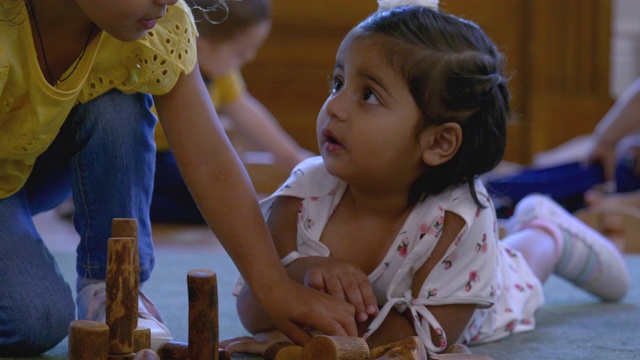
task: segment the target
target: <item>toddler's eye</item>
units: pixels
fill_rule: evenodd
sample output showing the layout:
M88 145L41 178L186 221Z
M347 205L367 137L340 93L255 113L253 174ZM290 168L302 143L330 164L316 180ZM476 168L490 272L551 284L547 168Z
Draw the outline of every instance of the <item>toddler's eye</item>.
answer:
M335 77L331 79L330 84L330 93L334 94L338 92L342 88L343 84L342 80L336 77Z
M364 92L362 99L366 102L370 104L380 104L380 102L375 93L370 89L366 89Z

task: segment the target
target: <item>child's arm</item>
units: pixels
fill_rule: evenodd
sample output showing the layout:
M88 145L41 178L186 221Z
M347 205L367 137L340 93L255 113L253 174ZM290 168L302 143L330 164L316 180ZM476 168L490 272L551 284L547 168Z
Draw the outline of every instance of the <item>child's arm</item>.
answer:
M346 300L354 306L361 322L367 319L366 311L367 307L373 308L371 315L377 313L377 304L375 296L367 277L361 270L343 261L324 257L314 256L300 258L287 266L287 271L292 278L300 283L304 283L310 276L314 278L309 285L319 290L327 292L342 301ZM296 241L297 219L301 199L281 196L275 200L268 219L268 225L274 240L278 252L281 258L297 249ZM262 309L257 306L257 302L249 288L243 287L238 297L238 311L244 326L252 333L264 332L272 329L273 325Z
M628 87L596 126L593 133L594 141L594 147L591 151L588 157L590 162L600 162L604 166L606 179L612 181L615 177L616 155L616 146L623 138L630 134L640 131L640 78L638 78Z
M431 271L444 257L447 250L460 233L465 224L464 220L456 214L446 210L443 228L443 232L438 242L431 255L416 273L413 282L413 298L418 297L423 284L428 275ZM442 326L447 338L447 342L452 345L460 336L463 332L477 306L473 304L456 304L452 305L430 306L429 310ZM437 339L437 335L432 328L431 335L432 339Z
M181 77L169 94L155 97L158 114L183 176L205 219L255 293L260 302L280 329L296 342L307 340L310 336L297 324L307 324L328 334L343 335L356 335L353 306L296 284L289 278L280 263L257 203L256 195L245 171L229 142L220 124L196 65L194 71Z
M413 298L417 298L425 280L436 264L442 260L448 248L456 238L464 226L464 220L459 216L450 212L445 212L445 218L442 233L431 255L414 275L412 294ZM457 304L451 305L430 306L428 309L441 325L446 335L448 343L452 344L460 337L476 308L474 304ZM414 336L416 335L411 314L408 309L404 314L400 314L394 309L387 316L381 325L367 340L370 346L378 346L398 340L410 333ZM431 328L431 338L435 345L439 345L438 339L440 335Z

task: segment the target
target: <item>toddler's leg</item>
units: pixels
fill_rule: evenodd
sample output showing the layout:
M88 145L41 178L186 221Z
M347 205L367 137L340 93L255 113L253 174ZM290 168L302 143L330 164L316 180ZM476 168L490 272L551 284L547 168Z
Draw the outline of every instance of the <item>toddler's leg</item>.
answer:
M0 357L35 356L48 350L56 345L67 335L69 323L75 318L75 307L71 290L60 272L54 259L45 246L33 223L25 191L21 191L0 201Z
M553 272L605 300L615 301L621 299L626 293L628 289L629 275L622 256L616 247L606 238L580 221L548 197L536 194L526 197L517 204L514 214L508 224L509 234L523 229L536 228L547 231L556 242L559 259Z

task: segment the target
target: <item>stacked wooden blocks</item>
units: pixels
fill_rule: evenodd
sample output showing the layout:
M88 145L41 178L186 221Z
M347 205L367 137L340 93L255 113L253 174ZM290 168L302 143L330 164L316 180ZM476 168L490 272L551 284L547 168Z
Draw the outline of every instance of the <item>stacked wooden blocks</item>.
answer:
M69 328L69 360L114 360L118 359L153 360L224 360L230 358L225 352L218 349L218 304L216 275L213 271L198 269L190 271L187 275L189 302L189 344L170 342L160 347L157 352L151 349L151 336L150 329L137 329L140 276L138 245L138 225L136 219L115 218L112 222L111 237L108 241L108 249L106 287L106 323L88 320L73 320Z

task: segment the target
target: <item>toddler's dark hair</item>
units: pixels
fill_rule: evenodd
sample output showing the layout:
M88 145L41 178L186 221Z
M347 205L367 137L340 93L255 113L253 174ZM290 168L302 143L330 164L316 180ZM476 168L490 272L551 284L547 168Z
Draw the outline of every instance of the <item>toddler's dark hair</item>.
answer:
M458 123L462 129L463 138L459 151L449 162L430 168L411 185L408 202L414 204L430 195L438 194L450 186L465 183L469 185L474 201L481 207L487 206L479 201L475 190L474 181L478 176L491 170L501 161L506 146L506 123L510 110L510 96L503 73L504 58L492 41L475 23L422 6L403 6L373 14L352 30L357 34L381 34L383 47L390 66L398 70L406 80L412 95L422 114L424 121L421 128L452 122Z
M220 42L229 40L239 33L254 25L266 20L271 21L271 0L190 0L190 2L200 36L207 39Z

